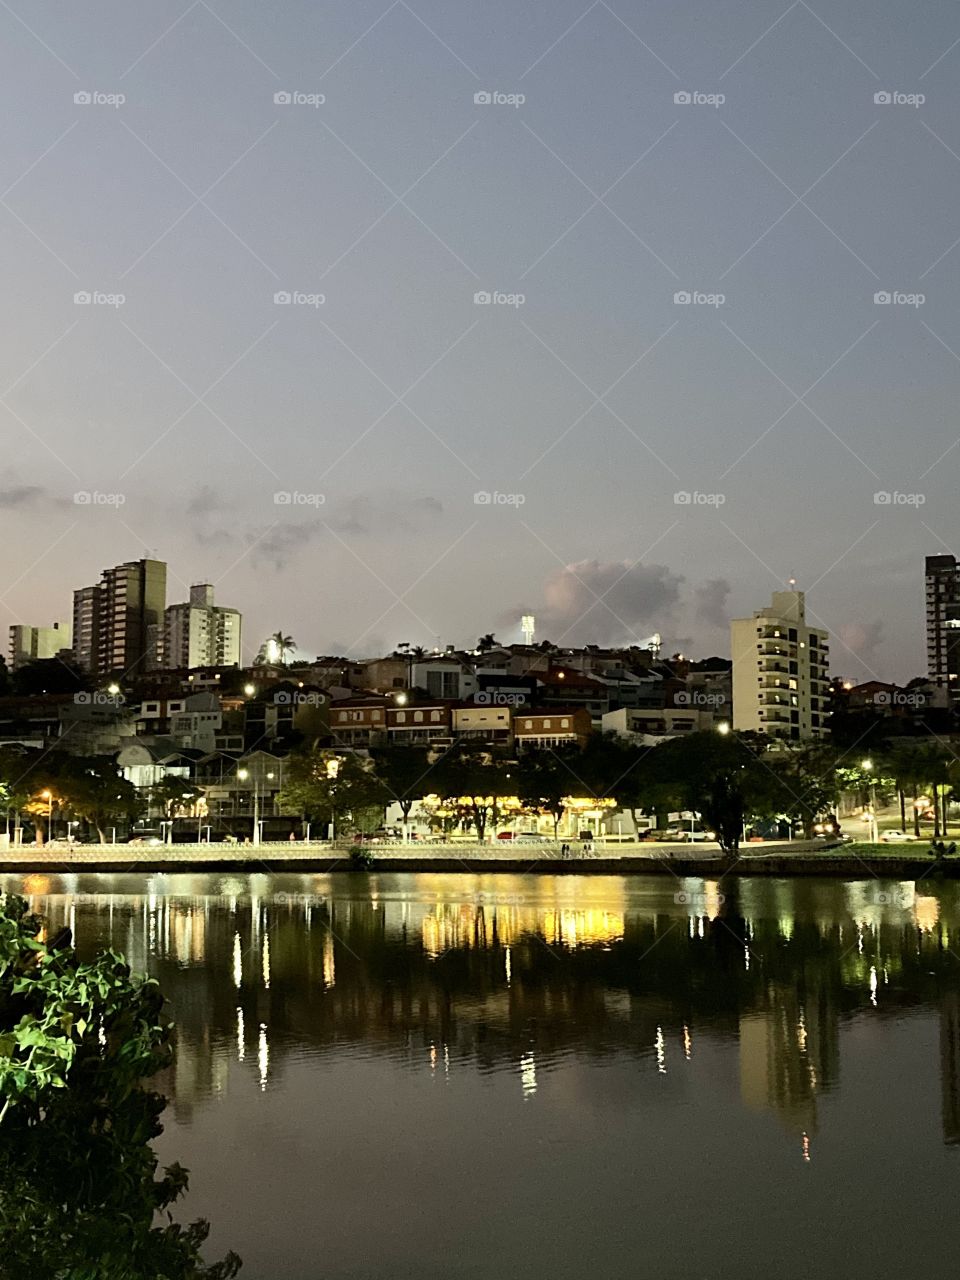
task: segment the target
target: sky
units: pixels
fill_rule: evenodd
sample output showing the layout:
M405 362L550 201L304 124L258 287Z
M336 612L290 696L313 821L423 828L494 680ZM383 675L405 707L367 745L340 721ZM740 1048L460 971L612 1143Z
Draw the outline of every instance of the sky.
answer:
M640 643L657 630L668 652L729 653L728 618L752 614L792 577L807 592L808 620L831 631L834 674L903 680L924 670L923 556L960 550L956 490L960 387L960 11L947 0L648 0L400 0L103 2L0 2L0 626L69 617L73 588L95 581L103 567L150 553L168 562L168 602L186 599L190 582L214 582L219 602L243 610L247 661L276 629L294 635L300 654L372 655L400 644L472 644L485 631L517 642L523 612L555 643Z

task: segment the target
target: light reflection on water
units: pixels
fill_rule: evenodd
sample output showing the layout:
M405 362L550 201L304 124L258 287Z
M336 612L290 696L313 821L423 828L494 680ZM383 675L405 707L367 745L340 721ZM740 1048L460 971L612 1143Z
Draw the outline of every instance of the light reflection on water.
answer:
M193 1170L189 1213L212 1219L211 1251L238 1248L248 1277L565 1276L595 1269L606 1275L723 1276L807 1275L813 1226L820 1274L841 1274L852 1247L872 1276L911 1275L909 1251L861 1232L856 1217L868 1203L903 1234L955 1189L960 1139L960 885L886 882L438 875L115 875L3 877L4 888L26 892L54 927L69 923L83 952L111 944L160 979L178 1025L177 1058L162 1086L171 1100L159 1152ZM929 1262L955 1257L960 1229L950 1221L924 1242ZM713 1243L701 1271L690 1253L690 1217ZM730 1212L730 1196L750 1206L745 1218Z

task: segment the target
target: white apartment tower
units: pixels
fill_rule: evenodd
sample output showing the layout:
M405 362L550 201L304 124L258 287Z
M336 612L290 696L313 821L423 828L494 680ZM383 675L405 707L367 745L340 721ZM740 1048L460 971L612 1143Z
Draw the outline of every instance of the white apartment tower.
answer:
M170 669L190 669L212 666L239 666L241 662L241 614L237 610L214 605L214 587L206 583L191 586L189 602L168 606L165 612L164 666Z
M828 632L806 626L804 592L792 589L773 593L770 607L758 611L750 618L731 621L733 724L735 729L762 732L770 736L795 740L817 739L825 736L825 724L829 708L829 659Z

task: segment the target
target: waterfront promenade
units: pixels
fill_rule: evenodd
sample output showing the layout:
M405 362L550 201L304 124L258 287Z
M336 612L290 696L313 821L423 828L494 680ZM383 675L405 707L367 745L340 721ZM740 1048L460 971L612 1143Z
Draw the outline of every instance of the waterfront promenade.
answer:
M769 875L829 875L913 879L930 875L935 866L924 845L904 846L826 845L821 842L794 841L743 845L735 862L726 867L717 844L687 844L619 843L595 846L588 855L576 844L568 857L561 857L561 844L394 843L366 846L365 852L371 861L367 871L496 871L531 874L570 874ZM331 871L352 869L349 842L282 842L255 845L211 842L152 845L119 843L27 845L0 850L0 872L127 871L198 871L231 868L252 871ZM960 863L946 862L937 872L952 878L960 875Z

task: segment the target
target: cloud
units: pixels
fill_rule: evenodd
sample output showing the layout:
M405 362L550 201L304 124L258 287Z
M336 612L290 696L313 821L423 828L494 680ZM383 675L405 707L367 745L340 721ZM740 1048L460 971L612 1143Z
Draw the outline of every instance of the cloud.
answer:
M883 621L878 619L870 622L845 624L840 626L838 634L844 646L858 658L868 670L875 664L878 649L884 642Z
M644 565L623 561L584 560L555 570L544 582L542 604L513 610L499 619L501 628L515 623L521 612L536 614L538 634L557 643L636 643L661 626L663 619L679 602L682 577L663 565Z
M434 497L410 498L388 494L375 495L361 495L336 503L331 509L325 521L334 531L344 536L392 535L397 533L418 534L444 512L442 503Z
M33 485L12 485L8 487L0 489L0 509L11 509L21 507L32 503L45 496L46 492L41 486Z
M429 529L444 512L443 503L431 496L412 498L402 495L386 493L357 495L350 498L309 507L310 515L300 520L279 523L262 537L256 532L249 532L247 539L252 546L251 558L255 562L268 562L277 571L285 568L293 556L328 530L349 543L350 538L373 538L387 542L402 535L415 536ZM291 509L282 505L277 511L286 512Z
M694 589L695 616L697 620L718 628L725 628L729 621L727 602L731 589L730 583L723 578L709 580Z

